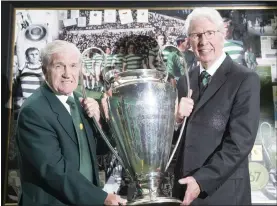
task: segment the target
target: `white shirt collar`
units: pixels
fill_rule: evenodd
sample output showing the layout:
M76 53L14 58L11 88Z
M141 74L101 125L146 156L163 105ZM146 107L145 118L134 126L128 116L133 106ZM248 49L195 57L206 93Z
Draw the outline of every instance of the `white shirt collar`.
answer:
M64 104L68 104L66 102L69 96L65 95L57 95L56 93L56 97ZM69 95L72 96L73 98L73 95Z
M225 60L226 56L225 52L222 52L222 55L215 61L213 65L212 65L207 69L206 70L212 77L214 74L220 66L224 60ZM200 75L202 71L205 70L201 63L200 61Z
M57 95L56 93L56 96L61 102L69 113L70 114L71 114L70 109L69 103L68 105L67 103L68 97L71 96L74 98L73 93L72 94L68 96L66 95Z

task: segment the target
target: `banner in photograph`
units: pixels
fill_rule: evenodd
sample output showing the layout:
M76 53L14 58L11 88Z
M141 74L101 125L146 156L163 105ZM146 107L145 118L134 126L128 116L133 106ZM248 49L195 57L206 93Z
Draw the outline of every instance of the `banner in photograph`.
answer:
M76 19L75 18L73 19L67 19L63 20L64 27L67 27L77 25Z
M78 17L78 27L86 27L86 17Z
M119 15L121 23L122 24L126 24L131 23L133 22L133 18L132 15L131 10L119 10L118 13L119 11Z
M116 10L104 10L104 22L107 23L116 23Z
M89 25L101 25L102 23L102 11L90 11Z
M137 10L137 22L142 23L148 23L148 10L147 9L145 10Z

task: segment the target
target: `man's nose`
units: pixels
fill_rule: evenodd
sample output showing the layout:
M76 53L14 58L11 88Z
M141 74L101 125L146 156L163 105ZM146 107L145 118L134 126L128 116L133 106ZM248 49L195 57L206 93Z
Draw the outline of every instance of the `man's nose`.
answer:
M204 33L203 33L199 35L199 43L203 45L205 45L208 41Z
M64 70L63 75L64 78L68 78L70 73L69 68L66 66L64 66Z

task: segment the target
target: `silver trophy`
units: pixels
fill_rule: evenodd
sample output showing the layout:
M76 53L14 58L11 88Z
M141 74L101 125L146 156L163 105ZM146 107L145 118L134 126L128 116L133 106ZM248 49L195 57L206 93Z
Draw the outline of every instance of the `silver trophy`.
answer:
M107 75L103 74L109 89L109 96L107 99L109 114L109 118L108 122L113 133L114 139L116 143L116 149L113 148L102 130L98 127L99 131L106 142L126 171L130 178L131 182L135 185L137 192L133 199L127 202L131 205L163 203L181 203L180 200L170 197L165 196L161 191L161 186L167 169L173 157L182 135L182 131L171 155L172 147L172 143L175 121L175 111L177 96L176 85L169 81L168 82L169 74L166 70L166 63L162 69L143 69L129 70L111 75ZM165 51L169 54L172 52L176 53L179 65L184 65L184 59L181 52L175 47L171 46L159 51L160 58ZM184 74L187 76L186 66L183 66ZM182 129L183 130L185 124L185 120ZM189 90L188 87L183 89Z

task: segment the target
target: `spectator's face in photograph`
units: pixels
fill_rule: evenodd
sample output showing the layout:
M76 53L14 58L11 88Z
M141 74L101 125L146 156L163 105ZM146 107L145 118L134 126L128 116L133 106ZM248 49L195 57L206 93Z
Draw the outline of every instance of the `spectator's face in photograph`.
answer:
M46 71L47 72L46 77L47 82L49 83L52 88L56 93L64 95L68 95L70 94L77 88L78 84L79 75L81 64L79 57L79 55L74 51L66 51L62 53L56 53L52 55L52 62L48 67Z
M224 30L225 34L224 32L225 38L226 39L232 39L233 29L232 22L230 21L226 21L228 22L224 22Z
M189 41L188 38L185 38L183 42L179 45L179 49L182 51L185 51L189 49L190 47Z
M122 45L119 50L119 53L123 54L124 52L124 47Z
M36 64L39 63L40 59L39 52L38 50L31 50L33 51L29 51L27 57L28 62L32 64Z
M109 55L110 53L111 55L111 50L108 46L105 51L105 53Z
M198 58L204 67L208 67L212 65L221 55L223 51L224 41L224 35L220 32L218 32L218 29L216 25L206 18L198 18L200 19L193 20L191 21L191 25L189 33L190 44L195 54ZM206 31L213 31L215 35L211 35L211 32L209 36L203 34L203 32L208 32ZM193 34L198 34L196 39L195 37L195 39L190 35Z
M157 38L157 41L159 46L163 46L165 42L165 39L163 35L159 35Z
M128 48L128 54L133 54L134 52L134 45L131 44Z

